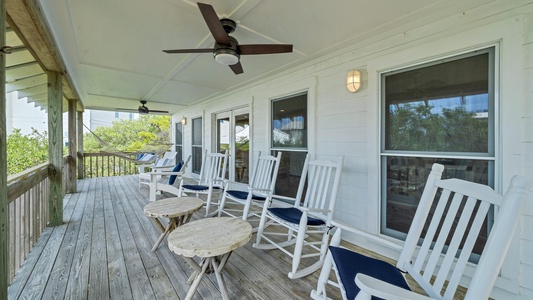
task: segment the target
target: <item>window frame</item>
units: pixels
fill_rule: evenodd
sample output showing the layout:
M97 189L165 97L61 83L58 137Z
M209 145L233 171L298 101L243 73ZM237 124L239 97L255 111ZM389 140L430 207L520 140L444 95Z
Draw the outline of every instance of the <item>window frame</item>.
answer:
M494 188L498 186L501 173L500 169L501 159L499 155L499 145L501 138L499 130L499 99L498 95L499 91L499 61L500 61L498 44L492 44L477 49L473 49L424 62L382 71L378 73L380 95L379 96L379 136L379 186L379 232L384 235L400 239L405 239L406 233L394 230L386 227L387 183L386 177L387 165L387 158L393 156L398 156L408 158L416 158L461 159L484 160L488 161L489 167L489 185ZM487 153L467 152L419 151L397 150L386 150L386 101L385 97L386 93L386 76L426 67L477 55L488 52L489 56L488 80L489 88L489 111L493 110L489 116L489 124L488 149Z

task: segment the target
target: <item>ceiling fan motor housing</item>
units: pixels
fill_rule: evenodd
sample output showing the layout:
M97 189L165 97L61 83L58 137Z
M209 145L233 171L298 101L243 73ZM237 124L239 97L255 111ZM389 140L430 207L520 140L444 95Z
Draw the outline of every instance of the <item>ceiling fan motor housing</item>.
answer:
M226 65L233 65L239 62L240 56L238 49L238 41L234 37L228 36L230 41L231 45L227 45L215 43L214 51L213 54L216 61L221 64Z
M237 25L236 22L230 19L223 18L225 19L221 19L220 21L225 30L227 34L229 34L235 31Z

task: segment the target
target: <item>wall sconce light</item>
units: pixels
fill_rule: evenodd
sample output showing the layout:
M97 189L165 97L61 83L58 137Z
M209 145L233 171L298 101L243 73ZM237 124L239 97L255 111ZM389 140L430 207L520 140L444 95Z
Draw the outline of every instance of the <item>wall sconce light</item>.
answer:
M356 70L352 70L347 74L346 81L346 86L349 91L353 93L357 92L360 89L361 85L361 73L360 71L355 69Z
M187 120L184 116L181 120L181 123L184 127L187 123Z

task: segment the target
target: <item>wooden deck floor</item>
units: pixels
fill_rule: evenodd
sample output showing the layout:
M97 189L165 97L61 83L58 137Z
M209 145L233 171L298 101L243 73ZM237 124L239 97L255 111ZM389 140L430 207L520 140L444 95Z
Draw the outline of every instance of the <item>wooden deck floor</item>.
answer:
M8 289L9 299L184 299L189 286L186 282L192 270L182 258L172 253L168 248L165 240L155 253L150 250L160 233L150 219L143 214L143 207L148 201L148 188L138 188L136 176L85 179L78 182L78 193L65 196L64 225L46 229ZM287 275L291 261L278 250L259 250L252 248L255 235L248 244L233 253L224 273L231 299L310 299L309 294L316 284L319 271L302 279L290 280ZM221 299L215 276L211 274L204 278L194 299ZM341 300L340 294L335 290L330 296ZM192 218L202 218L202 210Z

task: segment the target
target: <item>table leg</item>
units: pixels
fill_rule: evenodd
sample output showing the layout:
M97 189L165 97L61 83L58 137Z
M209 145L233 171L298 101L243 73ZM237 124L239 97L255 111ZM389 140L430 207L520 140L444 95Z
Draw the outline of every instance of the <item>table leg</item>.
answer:
M205 273L207 268L210 264L211 259L214 259L210 257L205 260L201 270L198 274L196 272L192 275L197 274L194 280L194 281L190 287L187 294L184 300L188 300L192 299L192 298L195 293L202 278Z
M155 251L159 245L163 240L165 236L169 234L171 231L171 229L176 227L176 224L179 218L171 218L169 221L169 223L154 245L151 251Z
M218 263L216 258L211 258L211 263L215 272L220 291L221 291L222 297L225 300L229 300L229 296L225 282L222 273L222 271L231 253L232 252L227 252L229 253L224 254L221 259L220 264Z
M163 232L165 229L165 228L162 224L160 220L156 217L151 217L152 220L158 229L159 229Z

